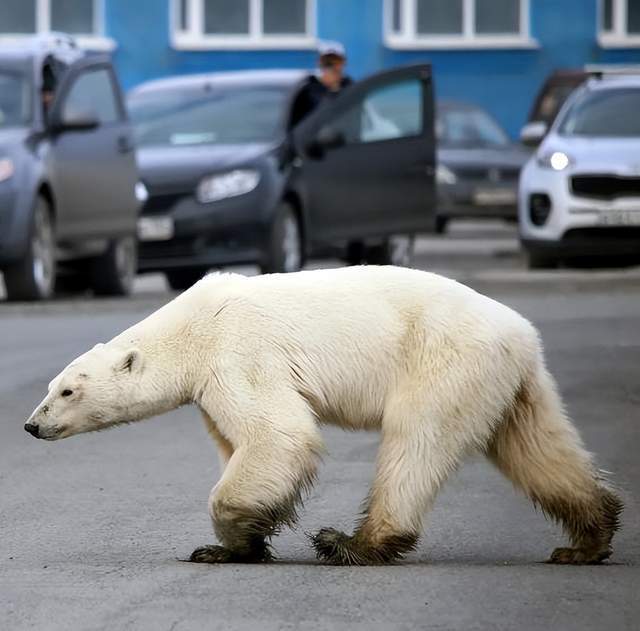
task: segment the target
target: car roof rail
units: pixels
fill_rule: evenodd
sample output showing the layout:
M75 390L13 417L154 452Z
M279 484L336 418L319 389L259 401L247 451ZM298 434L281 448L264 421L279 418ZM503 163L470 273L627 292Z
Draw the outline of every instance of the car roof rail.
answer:
M588 64L584 66L584 70L595 78L601 79L606 76L617 75L640 75L640 64Z

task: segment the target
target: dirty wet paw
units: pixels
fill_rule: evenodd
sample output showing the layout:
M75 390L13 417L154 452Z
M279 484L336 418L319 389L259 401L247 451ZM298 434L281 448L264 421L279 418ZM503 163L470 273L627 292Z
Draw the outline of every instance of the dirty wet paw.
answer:
M353 537L333 528L323 528L314 535L310 535L310 541L315 549L317 558L321 561L332 564L339 565L366 565L371 562L366 557Z
M190 556L189 561L196 563L223 564L224 563L263 563L271 561L273 558L271 551L268 545L264 544L258 548L254 549L247 553L243 554L220 545L208 545L197 548Z
M565 548L561 547L555 549L547 562L554 564L573 564L577 565L584 564L596 564L600 563L606 559L611 555L611 551L607 549L603 550L598 550L582 548Z
M205 545L194 550L189 559L191 562L200 563L228 563L233 562L233 553L228 549L218 545Z

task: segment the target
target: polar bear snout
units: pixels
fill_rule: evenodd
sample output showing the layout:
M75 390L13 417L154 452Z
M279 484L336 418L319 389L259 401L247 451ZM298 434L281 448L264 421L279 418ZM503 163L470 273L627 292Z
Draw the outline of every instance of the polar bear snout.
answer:
M26 431L33 436L37 438L39 437L39 425L27 422L24 427L25 431Z

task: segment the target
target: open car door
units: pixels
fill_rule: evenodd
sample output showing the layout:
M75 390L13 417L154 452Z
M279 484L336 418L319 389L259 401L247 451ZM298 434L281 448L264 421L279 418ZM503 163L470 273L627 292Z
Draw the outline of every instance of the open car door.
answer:
M435 227L435 166L434 103L431 66L425 64L404 67L376 74L351 86L333 100L324 104L294 129L294 144L300 160L300 184L304 195L309 231L315 241L349 240L433 231Z

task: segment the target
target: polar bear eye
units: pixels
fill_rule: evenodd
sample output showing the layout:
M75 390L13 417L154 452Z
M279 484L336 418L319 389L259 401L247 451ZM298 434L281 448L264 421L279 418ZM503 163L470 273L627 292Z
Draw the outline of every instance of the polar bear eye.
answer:
M64 397L68 397L72 395L73 393L73 391L69 389L66 389L62 391L61 396Z

